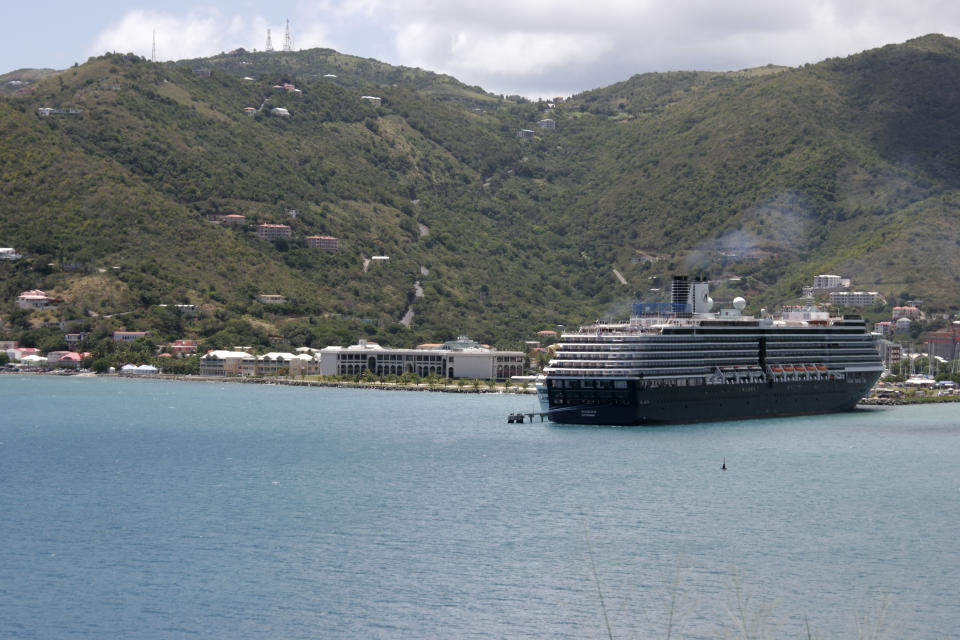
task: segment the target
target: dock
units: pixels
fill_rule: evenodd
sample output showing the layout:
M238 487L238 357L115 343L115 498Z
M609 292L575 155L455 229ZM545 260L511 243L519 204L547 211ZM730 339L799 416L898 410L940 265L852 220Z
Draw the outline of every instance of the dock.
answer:
M507 423L524 423L529 417L529 422L534 422L534 417L539 416L541 422L544 422L549 416L549 412L516 412L508 414Z

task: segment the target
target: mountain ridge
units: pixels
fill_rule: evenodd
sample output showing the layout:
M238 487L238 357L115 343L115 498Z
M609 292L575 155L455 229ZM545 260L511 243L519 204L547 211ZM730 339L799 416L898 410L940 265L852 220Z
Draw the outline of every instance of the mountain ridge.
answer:
M42 79L28 92L0 98L0 171L0 243L28 253L28 260L0 266L4 280L1 313L13 335L39 319L14 312L12 300L21 289L48 288L64 293L70 305L45 317L72 316L96 325L103 315L132 311L123 322L149 327L151 306L176 302L201 305L205 317L178 330L209 339L239 318L259 323L302 344L318 344L356 332L401 345L471 333L484 341L517 345L534 329L628 313L630 301L664 295L652 290L672 272L687 272L716 281L718 300L748 293L762 306L792 301L816 273L839 271L895 300L924 297L932 309L956 310L958 170L960 40L934 35L797 68L766 67L735 72L644 74L555 104L503 99L445 76L324 51L259 53L239 51L203 59L154 64L133 55L110 54ZM228 229L209 220L222 213L242 213L250 223L289 223L294 235L284 242L266 243L248 229ZM340 238L339 254L307 249L304 236L324 233ZM289 304L272 309L254 301L259 293L284 294ZM38 116L39 107L82 109L77 115ZM389 255L388 264L363 268L372 255ZM102 291L91 306L72 292ZM64 264L84 264L89 274L63 270ZM534 140L517 139L519 129L535 129ZM556 121L555 131L536 127L544 117ZM289 117L270 115L273 106L288 109ZM343 318L370 318L377 322L354 324ZM411 310L412 329L398 323ZM292 82L300 93L273 87Z

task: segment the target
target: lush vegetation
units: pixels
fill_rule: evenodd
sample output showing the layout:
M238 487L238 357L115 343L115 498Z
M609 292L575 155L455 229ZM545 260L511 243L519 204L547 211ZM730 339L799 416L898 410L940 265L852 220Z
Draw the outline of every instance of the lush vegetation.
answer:
M36 73L30 89L0 99L0 243L26 255L19 261L0 261L0 312L6 337L52 345L63 332L42 326L54 322L104 338L115 328L150 330L155 343L179 337L200 337L208 347L344 344L362 336L398 347L465 334L502 347L517 347L536 330L626 314L634 299L657 300L669 274L682 271L715 280L715 299L747 294L756 309L794 301L815 273L839 273L891 300L923 298L927 310L956 310L960 259L960 117L953 89L960 80L960 40L929 35L907 43L794 69L769 67L745 72L647 74L552 105L504 99L441 75L322 50L282 53L236 51L209 59L157 65L132 55L110 54L51 76ZM19 291L42 288L67 300L54 311L22 312L13 305ZM255 237L254 226L264 222L290 224L293 237L270 243ZM340 238L338 254L310 249L303 238L318 233ZM247 226L214 224L214 215L245 214ZM77 115L37 116L39 107L83 110ZM283 295L287 303L275 306L255 302L259 293ZM168 310L177 304L194 304L199 311L186 317ZM554 118L557 130L538 129L538 119ZM535 129L534 140L517 139L519 128ZM302 92L272 88L288 81ZM271 115L273 107L286 108L290 117Z

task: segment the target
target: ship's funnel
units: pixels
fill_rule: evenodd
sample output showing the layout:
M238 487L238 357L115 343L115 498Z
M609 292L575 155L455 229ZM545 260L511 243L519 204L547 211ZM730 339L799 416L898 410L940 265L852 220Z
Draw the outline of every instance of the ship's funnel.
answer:
M692 312L692 307L690 303L690 281L688 276L682 275L675 275L672 280L671 293L672 311L678 317L689 317Z
M671 293L672 297L672 310L677 317L689 317L694 314L707 313L711 311L714 301L709 295L709 286L707 282L696 280L691 281L688 276L680 276L673 277Z

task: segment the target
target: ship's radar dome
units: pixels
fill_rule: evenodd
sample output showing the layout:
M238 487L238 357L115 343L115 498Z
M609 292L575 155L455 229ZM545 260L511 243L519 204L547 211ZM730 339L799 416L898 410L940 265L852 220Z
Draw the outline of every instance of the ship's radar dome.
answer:
M706 300L705 301L705 307L704 311L709 312L713 307L715 300L711 297L707 296Z
M742 297L738 297L734 298L733 303L734 308L739 311L743 311L747 304L746 300Z

